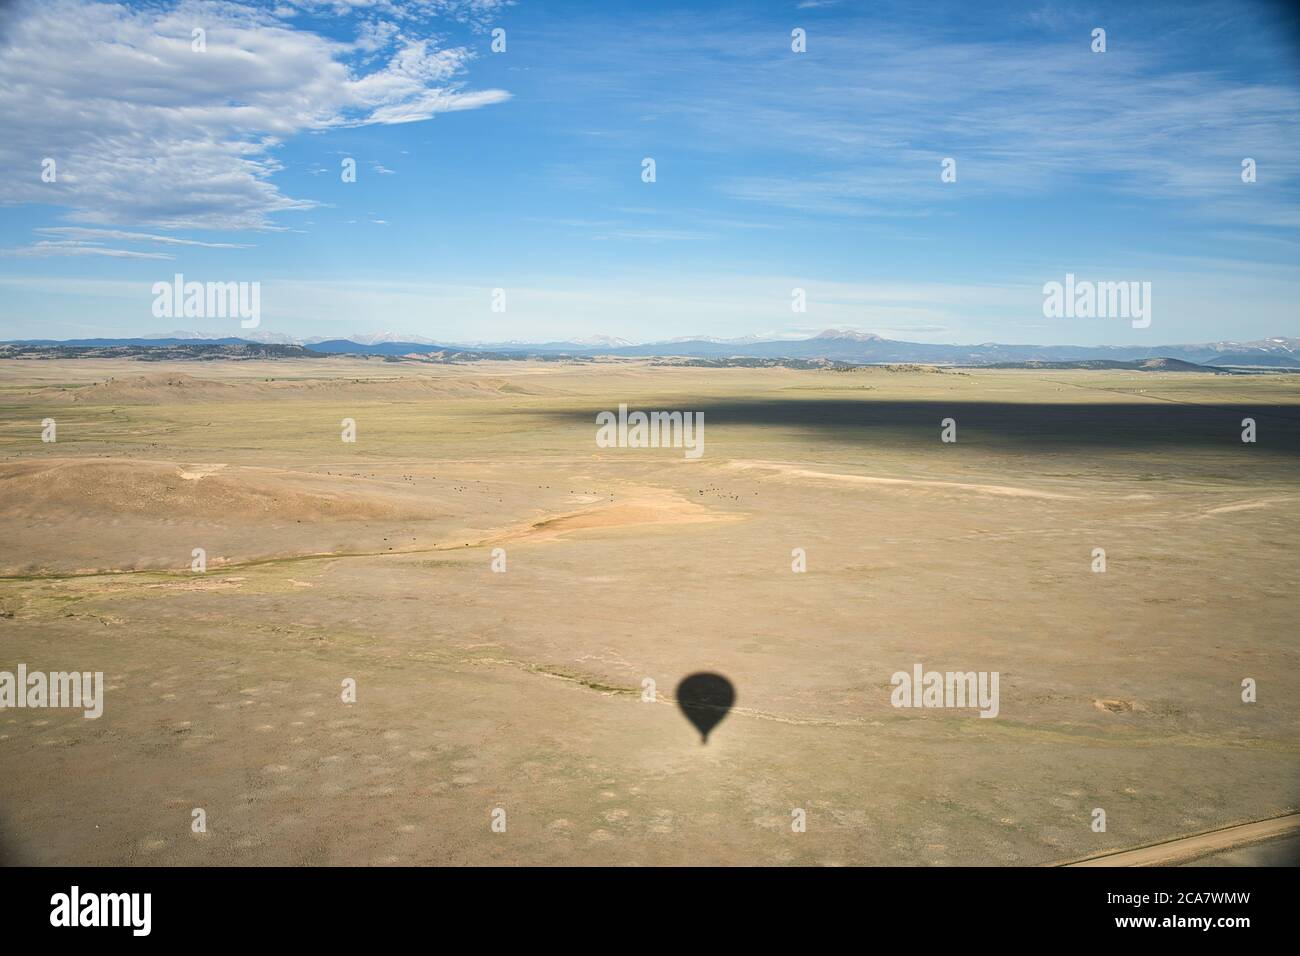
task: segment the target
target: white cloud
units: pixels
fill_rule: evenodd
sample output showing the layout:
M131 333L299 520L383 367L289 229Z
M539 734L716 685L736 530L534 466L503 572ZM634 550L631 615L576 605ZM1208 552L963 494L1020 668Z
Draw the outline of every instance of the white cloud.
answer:
M514 0L292 0L277 11L277 15L288 17L297 12L294 7L319 13L323 10L340 17L355 11L363 10L399 19L424 19L432 17L445 17L482 29L504 9L514 5Z
M143 252L107 247L97 244L73 240L63 240L59 241L41 240L30 246L0 250L0 255L11 257L33 257L98 256L131 259L171 260L176 258L168 254Z
M248 248L249 244L217 242L209 242L172 236L166 236L120 230L70 226L68 227L43 227L35 230L38 234L64 237L71 240L90 240L111 239L123 241L146 242L157 244L222 249Z
M139 9L88 0L20 0L0 13L0 164L13 172L0 183L0 203L39 202L67 207L81 221L102 225L133 224L165 228L266 229L277 213L310 208L315 203L283 195L270 178L280 170L275 148L294 135L337 127L425 120L441 112L478 108L508 99L505 90L465 91L462 77L473 54L463 48L439 48L432 40L411 33L410 17L417 8L470 19L495 9L494 4L425 3L398 7L382 2L365 6L402 18L402 27L364 25L357 46L300 29L269 11L235 3L182 0L177 5ZM381 66L369 67L354 61L358 49L387 55ZM56 160L57 182L41 181L43 159ZM198 25L206 31L206 51L194 51L191 31Z
M610 126L598 132L611 150L637 149L648 125L722 155L745 155L717 184L729 197L815 216L893 217L943 213L961 196L1041 198L1095 187L1115 197L1176 202L1184 213L1275 228L1294 228L1300 221L1296 190L1300 180L1300 92L1274 69L1247 73L1189 59L1182 46L1145 33L1127 34L1104 55L1090 52L1088 34L1009 31L1004 40L968 39L942 24L921 28L855 21L810 32L810 54L791 54L788 35L736 24L734 30L703 17L663 24L650 17L592 49L578 47L557 72L569 70L572 88L597 101ZM659 83L659 77L672 68L710 76L709 85ZM1255 55L1271 65L1287 52L1252 31ZM1259 182L1248 186L1239 179L1244 156L1259 161ZM940 161L947 156L957 159L957 183L940 182ZM607 80L595 91L577 81L594 70Z

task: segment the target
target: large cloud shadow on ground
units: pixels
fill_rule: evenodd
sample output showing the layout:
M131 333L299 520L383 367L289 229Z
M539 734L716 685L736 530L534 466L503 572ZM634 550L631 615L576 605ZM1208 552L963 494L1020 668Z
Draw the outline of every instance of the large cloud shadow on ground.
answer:
M629 410L702 411L707 429L719 430L732 426L765 426L821 432L837 441L920 447L938 444L943 418L956 419L958 444L1015 450L1173 451L1180 448L1300 457L1300 407L1281 405L1203 405L1165 401L1040 404L936 399L923 401L818 399L690 400L678 396L660 401L614 397L605 408L557 410L546 417L593 423L598 412L617 409L619 401L627 401ZM1256 443L1242 443L1243 418L1256 420Z

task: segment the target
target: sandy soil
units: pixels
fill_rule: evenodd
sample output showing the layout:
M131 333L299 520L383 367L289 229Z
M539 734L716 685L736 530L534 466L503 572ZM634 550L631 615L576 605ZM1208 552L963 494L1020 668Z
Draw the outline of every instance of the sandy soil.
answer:
M0 669L104 671L107 703L98 721L67 710L0 710L0 843L9 862L164 864L1036 864L1091 856L1296 811L1300 792L1300 658L1295 639L1300 442L1300 379L1164 373L815 371L667 368L644 363L428 365L345 359L156 365L123 361L0 361ZM595 414L619 406L705 413L705 455L692 462L678 449L597 448ZM1001 712L891 707L891 674L918 664L937 671L998 671ZM699 670L727 675L737 705L704 744L670 699L679 680ZM1258 419L1259 442L1240 442L1242 417ZM958 420L957 444L939 442L942 418ZM57 420L57 443L41 443L43 419ZM342 419L356 420L357 442L340 441ZM1093 548L1106 549L1107 572L1092 573ZM1242 702L1244 678L1257 680L1258 702ZM193 809L206 811L207 832L191 832ZM190 571L193 549L205 549L207 571ZM806 552L807 573L792 573L792 550ZM1106 810L1106 832L1092 831L1094 809ZM794 810L806 811L806 833L791 830ZM356 681L356 703L341 700L344 681ZM505 810L506 832L493 832L493 810Z

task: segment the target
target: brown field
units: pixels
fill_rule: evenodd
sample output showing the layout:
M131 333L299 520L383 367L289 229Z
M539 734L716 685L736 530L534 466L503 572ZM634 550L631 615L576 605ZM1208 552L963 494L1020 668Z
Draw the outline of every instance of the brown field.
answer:
M103 671L107 688L103 717L52 709L0 710L0 842L6 862L102 864L1036 864L1080 858L1295 811L1300 800L1300 671L1295 612L1300 524L1300 377L1128 372L718 369L655 366L646 362L425 364L344 358L254 362L0 361L0 669ZM597 448L595 414L619 406L705 413L705 455L692 462L678 449ZM1001 712L892 708L890 676L917 663L938 671L999 671ZM671 699L678 681L697 670L727 675L737 704L704 746ZM957 420L958 442L939 441L944 417ZM1258 442L1239 440L1245 416L1257 419ZM1258 702L1242 703L1242 679L1258 681ZM806 549L807 573L791 573L793 548ZM340 441L341 419L356 420L357 442ZM206 549L207 572L190 571L192 549ZM207 833L191 832L192 809L206 810ZM41 442L43 419L57 422L57 443ZM1091 831L1093 808L1106 810L1107 832ZM793 809L806 810L807 832L791 832ZM1096 547L1106 550L1107 573L1091 572ZM493 809L506 810L506 833L490 829ZM508 571L492 572L495 548L505 549ZM357 681L357 702L340 699L347 678ZM644 679L656 681L658 701L642 701Z

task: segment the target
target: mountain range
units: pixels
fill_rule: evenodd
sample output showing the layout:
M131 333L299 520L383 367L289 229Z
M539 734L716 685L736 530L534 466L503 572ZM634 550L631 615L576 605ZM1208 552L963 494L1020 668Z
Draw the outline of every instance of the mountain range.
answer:
M1279 337L1245 342L1223 341L1209 343L1142 346L1092 346L983 343L972 345L921 343L890 340L874 334L844 329L829 329L806 339L783 339L748 336L740 339L690 338L638 344L604 335L576 341L441 343L418 336L384 333L340 339L297 338L271 333L253 333L245 337L209 337L200 333L182 332L132 338L102 338L63 340L17 340L0 344L19 346L95 348L123 347L274 344L301 347L313 353L403 356L491 353L517 357L530 354L545 355L702 358L817 359L856 364L920 364L977 366L1006 364L1078 362L1128 362L1162 358L1202 365L1300 369L1300 338Z

